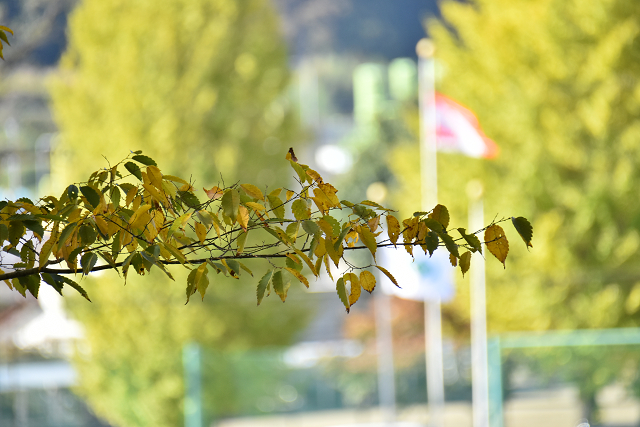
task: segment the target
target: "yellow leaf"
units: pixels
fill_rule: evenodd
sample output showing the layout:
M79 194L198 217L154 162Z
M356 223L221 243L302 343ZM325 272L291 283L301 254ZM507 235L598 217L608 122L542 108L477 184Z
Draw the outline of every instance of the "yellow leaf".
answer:
M299 258L293 254L289 253L285 255L287 256L286 257L290 259L296 263L301 265L301 262Z
M312 179L314 183L321 183L324 181L323 180L319 173L312 169L308 169L307 168L306 173Z
M461 271L464 278L464 274L469 270L470 266L471 252L467 251L460 257L460 261L459 263Z
M249 202L245 203L246 206L257 212L266 210L265 206L259 203L253 202Z
M315 268L314 264L313 264L308 256L297 248L293 247L293 249L298 256L304 261L312 272L317 278L318 274L318 273Z
M317 189L314 189L314 195L316 194L316 190L320 190L330 202L332 207L340 207L340 203L336 195L338 190L329 183L319 183Z
M452 254L449 255L450 262L453 267L456 267L457 265L458 260L456 256Z
M263 200L264 202L264 196L260 189L256 186L252 184L242 184L240 185L247 195L255 199Z
M434 208L428 217L433 219L439 222L445 229L448 227L450 219L448 209L444 205L438 204Z
M354 273L346 273L343 277L344 282L350 282L350 293L348 297L349 305L350 307L357 302L361 294L361 287L358 276Z
M242 205L239 205L237 219L238 222L246 233L248 225L249 219L249 213L246 207Z
M368 227L367 225L363 225L356 228L361 240L370 251L375 261L375 257L377 246L376 238Z
M360 273L360 285L361 285L363 289L370 293L374 290L376 284L376 280L374 275L371 272L364 270Z
M163 179L168 181L177 182L182 184L189 185L189 183L183 179L179 177L171 175L163 175Z
M286 270L294 276L302 283L308 288L309 288L309 283L306 277L296 270L291 268L285 267Z
M39 267L42 268L46 265L48 259L51 253L56 240L56 236L52 236L48 241L44 243L40 251L39 258Z
M328 274L332 281L334 280L332 276L330 267L329 256L327 255L328 256L324 256L324 259L325 267ZM323 259L323 258L319 258L319 259Z
M380 266L376 265L376 269L377 268L384 274L388 277L391 282L399 288L400 288L397 281L396 280L391 274L389 271L384 268Z
M105 235L109 236L109 227L105 220L100 216L96 216L95 215L94 220L101 233Z
M399 223L397 219L392 215L389 214L386 216L388 232L389 239L395 246L401 231Z
M286 200L289 201L296 193L294 191L288 190L286 192Z
M125 206L129 206L136 196L138 189L137 187L132 187L127 193L126 198L126 202Z
M163 188L162 183L162 174L159 169L155 166L152 165L148 166L146 171L151 184L157 189L161 192Z
M206 227L201 223L196 221L195 222L195 231L198 238L201 244L204 244L205 238L206 240L207 231Z
M145 189L151 196L154 199L158 202L163 204L167 207L169 205L168 201L165 196L156 189L157 188L153 186L150 184L144 183L142 184Z
M134 213L129 220L129 223L132 228L144 228L143 225L150 219L150 215L143 215L151 208L151 204L144 204L137 209Z
M317 258L321 258L325 255L326 251L325 246L325 239L323 238L319 238L318 244L315 249L314 253Z
M499 225L495 224L485 229L485 243L489 251L506 267L505 261L509 251L509 246L508 241L502 228Z

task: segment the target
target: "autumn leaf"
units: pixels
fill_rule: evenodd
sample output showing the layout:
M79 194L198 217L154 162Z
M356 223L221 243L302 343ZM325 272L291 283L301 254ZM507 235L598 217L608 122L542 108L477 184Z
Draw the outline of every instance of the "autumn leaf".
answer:
M397 281L396 280L391 274L389 271L384 268L380 266L376 265L376 269L377 267L382 273L386 275L389 279L396 287L400 288Z
M486 229L484 238L488 249L503 265L506 269L505 261L509 251L509 246L508 241L502 228L499 225L495 224Z
M256 186L252 184L241 184L240 186L244 191L247 195L255 199L262 200L264 200L264 196L260 189Z
M238 222L246 233L248 225L249 219L249 213L246 207L242 205L239 205L238 209L238 213L236 218Z
M359 227L358 226L357 231L361 240L370 251L375 261L375 257L377 246L377 244L375 236L368 227L367 225L363 225Z
M459 264L463 276L464 278L464 274L469 270L470 266L471 252L467 250L460 258Z
M274 273L272 278L273 288L276 293L280 298L284 303L287 296L288 289L290 288L290 281L286 281L281 270L279 270Z
M449 224L450 218L448 210L444 205L438 204L434 208L428 217L437 221L446 229Z
M212 200L216 200L222 197L224 193L223 190L216 186L213 186L212 188L208 190L204 187L203 189L211 201ZM164 176L165 179L167 179L167 176Z
M389 239L395 246L398 239L401 231L399 222L393 215L389 214L386 216L387 226L387 230Z
M374 289L376 285L376 281L375 277L371 272L364 270L360 273L360 284L367 292L371 293Z
M350 293L348 298L350 307L357 302L361 294L361 287L358 276L354 273L347 273L343 276L345 284L346 282L350 282Z

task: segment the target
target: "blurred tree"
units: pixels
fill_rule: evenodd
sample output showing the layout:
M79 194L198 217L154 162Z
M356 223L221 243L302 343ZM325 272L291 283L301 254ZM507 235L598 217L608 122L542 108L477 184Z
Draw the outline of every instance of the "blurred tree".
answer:
M637 326L640 316L640 201L635 195L640 173L640 146L638 141L640 101L640 3L621 0L576 1L547 0L535 1L480 0L469 2L443 1L441 21L428 21L429 32L436 43L436 56L446 70L439 89L476 111L487 135L496 141L502 151L495 161L482 161L447 155L440 156L440 198L459 219L465 212L464 199L459 197L469 178L481 178L486 185L485 212L490 216L508 210L531 218L536 231L535 247L525 259L521 248L513 247L511 262L515 272L506 276L495 265L488 265L488 304L489 328L493 331L559 328L584 328ZM400 180L409 186L397 199L403 199L417 180L418 165L415 147L404 146L396 151L393 162ZM455 303L464 317L468 316L468 289L463 287ZM583 377L583 389L590 387L585 383L596 379Z
M62 137L51 162L57 179L64 184L86 178L102 155L117 160L133 149L141 149L165 165L163 172L182 176L186 170L204 180L199 187L217 182L222 174L228 185L240 178L268 185L288 178L278 166L289 167L281 158L297 131L285 92L288 84L287 56L274 11L268 1L188 0L152 1L83 0L70 17L68 50L62 57L59 76L51 83L52 106ZM184 306L184 277L176 278L178 286L161 275L150 278L154 285L138 286L137 277L123 290L121 280L114 275L93 280L89 292L96 295L94 304L69 303L71 310L85 326L88 347L75 360L80 373L78 391L88 399L94 410L110 422L122 426L177 426L182 424L183 375L181 349L184 342L195 341L220 351L258 346L286 344L305 324L307 308L289 303L285 308L268 304L256 311L254 293L244 280L219 286L213 279L206 302ZM214 413L233 413L235 393L228 381L206 383L204 392ZM278 158L277 166L269 165Z
M141 148L155 159L172 159L168 174L186 170L202 171L207 181L218 180L221 172L227 180L260 178L266 185L275 182L276 175L269 166L270 156L282 153L294 136L295 128L285 92L288 82L286 50L278 31L276 15L267 1L259 0L241 2L214 0L156 2L141 0L131 2L86 0L70 16L69 47L62 60L60 77L52 83L53 109L64 139L53 163L64 182L83 179L93 170L92 163L103 154L120 159L131 149Z

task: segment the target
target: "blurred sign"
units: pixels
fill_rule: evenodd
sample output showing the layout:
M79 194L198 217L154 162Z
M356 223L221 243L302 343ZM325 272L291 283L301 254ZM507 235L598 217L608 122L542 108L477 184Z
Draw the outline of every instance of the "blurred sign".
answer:
M453 274L454 270L449 261L448 251L438 250L430 257L426 255L418 248L414 249L414 259L401 247L396 248L387 248L379 250L379 264L388 270L394 277L401 288L396 287L384 274L379 274L379 282L381 283L383 292L402 298L422 301L439 299L443 302L451 301L455 294Z

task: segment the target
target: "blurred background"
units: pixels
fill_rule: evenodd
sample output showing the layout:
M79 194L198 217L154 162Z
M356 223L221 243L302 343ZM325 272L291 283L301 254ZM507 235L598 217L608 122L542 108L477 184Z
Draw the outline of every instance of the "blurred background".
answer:
M192 176L198 188L239 181L279 187L293 182L284 154L293 146L297 156L340 189L340 199L382 202L407 217L420 206L420 123L416 42L427 36L435 43L435 89L475 112L484 133L500 147L495 159L476 158L454 153L438 153L439 201L450 208L453 224L467 225L469 181L483 182L485 222L508 215L529 217L535 229L531 251L513 237L506 270L493 259L486 260L487 318L493 385L488 399L503 415L491 417L491 426L636 426L640 424L640 201L636 194L640 171L640 3L627 0L169 0L0 0L0 23L15 30L0 66L0 199L59 194L69 182L87 179L87 174L138 149L155 158L164 172ZM428 423L423 302L389 297L389 316L382 323L373 297L365 295L347 316L331 285L322 280L290 291L286 305L270 297L255 307L255 279L217 280L204 301L183 306L183 286L155 275L123 284L117 275L104 274L85 282L94 303L42 289L39 301L0 287L0 425L18 427L271 426L424 425ZM469 277L455 273L455 294L442 308L446 426L472 426ZM380 328L392 331L393 382L380 381ZM392 388L393 406L381 408L381 399Z

